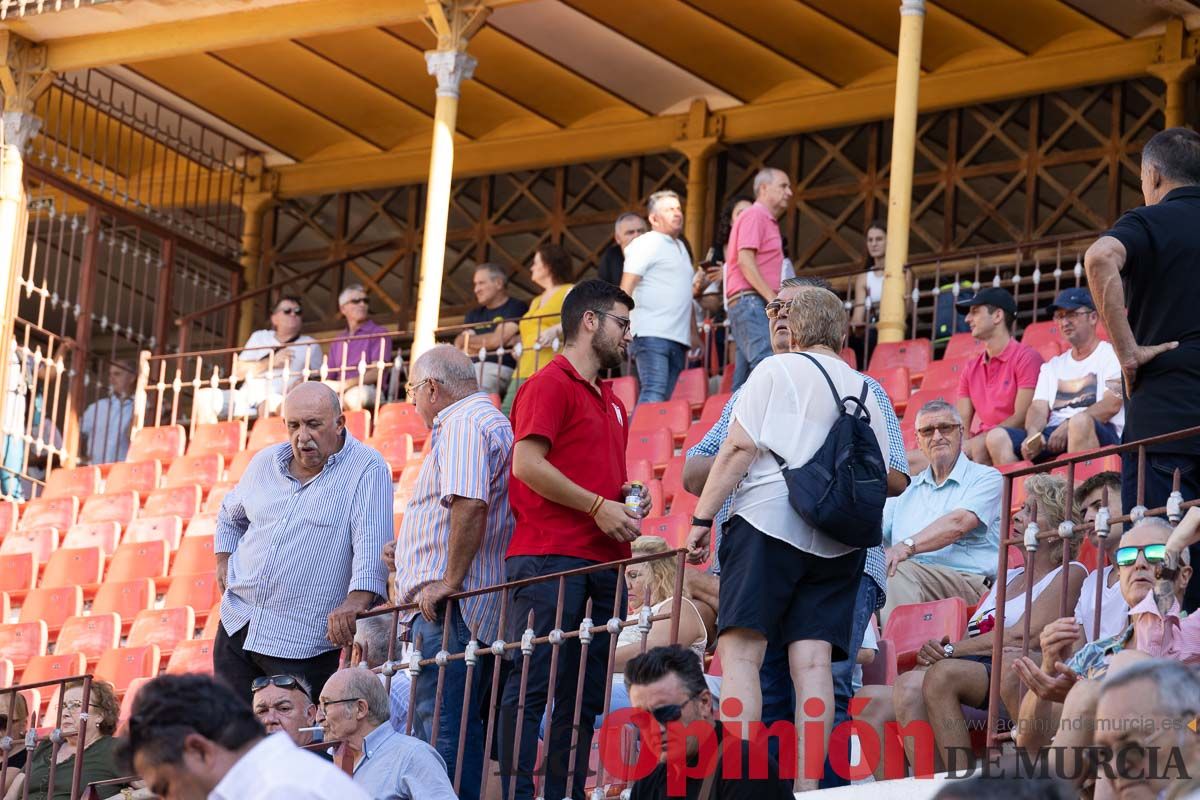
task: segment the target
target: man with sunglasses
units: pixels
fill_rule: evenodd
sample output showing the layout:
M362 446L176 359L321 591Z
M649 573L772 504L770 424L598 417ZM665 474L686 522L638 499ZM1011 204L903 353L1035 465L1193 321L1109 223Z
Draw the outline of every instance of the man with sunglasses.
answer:
M1124 424L1124 413L1121 394L1109 388L1111 382L1120 382L1120 365L1111 344L1101 340L1097 334L1098 317L1089 291L1082 287L1061 290L1050 308L1061 335L1072 346L1069 350L1042 364L1031 404L1026 413L1023 427L998 426L986 432L986 446L994 465L1011 464L1023 458L1038 464L1068 452L1078 452L1119 444Z
M362 284L350 284L339 295L339 311L346 321L346 328L331 342L326 383L341 395L344 408L353 411L374 407L381 375L392 359L392 347L388 330L369 318L369 297ZM362 362L368 365L360 376L359 367ZM362 338L373 334L379 335L371 338Z
M265 728L268 734L283 730L298 747L311 744L314 739L312 730L300 730L304 728L312 728L315 723L317 710L312 698L311 686L300 676L281 674L256 678L251 683L253 711L255 715Z
M630 341L629 314L635 303L625 292L601 280L579 282L565 297L561 313L564 349L518 389L512 411L514 450L508 496L517 521L505 562L507 580L518 581L630 558L630 542L640 534L640 519L650 511L648 494L639 510L629 510L623 502L628 486L625 455L629 422L629 412L599 375L620 365ZM602 711L610 633L597 632L583 660L579 640L570 638L558 650L553 713L546 727L544 797L582 799L595 717ZM533 797L533 772L539 743L538 730L546 706L553 647L535 647L526 668L513 668L504 685L498 731L502 791L508 794L517 740L517 724L521 725L515 796L523 800ZM618 586L618 569L608 567L563 579L562 615L556 627L577 631L590 601L592 620L624 617L624 586ZM505 640L520 640L532 610L534 635L547 636L556 625L560 582L553 580L529 583L512 591ZM576 687L580 669L586 673L577 729L573 731ZM574 760L574 785L567 787L568 760Z

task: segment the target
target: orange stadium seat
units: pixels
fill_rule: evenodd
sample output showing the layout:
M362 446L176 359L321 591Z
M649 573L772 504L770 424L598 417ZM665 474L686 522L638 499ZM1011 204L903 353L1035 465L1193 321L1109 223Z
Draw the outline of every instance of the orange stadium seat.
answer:
M139 613L132 624L126 644L129 648L153 644L158 647L163 656L169 657L178 642L192 639L196 625L196 615L191 606L184 606L147 610Z
M132 708L138 692L143 685L152 679L148 677L146 678L136 678L131 681L126 688L125 693L121 701L120 712L118 726L118 732L123 731L127 722L132 714Z
M150 679L158 674L161 657L159 648L154 644L138 646L115 647L104 652L95 667L96 678L110 682L118 696L122 695L135 680L141 678Z
M6 688L13 685L15 678L15 670L13 662L6 658L0 657L0 688Z
M119 643L121 631L121 619L116 613L103 613L84 616L72 616L66 619L55 641L55 653L81 653L86 657L89 663L94 664L106 650L117 647Z
M37 527L24 530L10 532L0 542L0 555L23 553L33 553L39 565L49 560L50 555L60 546L59 532L53 527Z
M280 416L257 419L252 429L246 449L256 451L265 447L288 441L288 434L286 424Z
M1022 506L1026 498L1026 493L1024 487L1024 483L1028 476L1020 476L1012 479L1012 501L1010 511L1011 514L1015 514ZM1006 465L1002 465L995 468L1003 475L1016 470L1026 468L1032 466L1031 462L1027 461L1020 461Z
M1121 457L1116 454L1107 456L1092 458L1076 463L1075 474L1076 486L1091 477L1102 472L1109 471L1120 473L1122 468Z
M610 385L613 392L626 408L627 412L632 413L636 404L638 392L638 387L636 378L632 376L624 376L605 381Z
M146 500L144 511L145 516L166 516L171 515L178 516L184 519L190 519L200 510L202 491L200 486L194 484L160 489L152 492Z
M695 424L703 426L706 431L718 422L725 406L733 395L729 393L720 393L708 397L701 411L699 421Z
M365 441L369 438L370 432L370 411L363 409L350 411L345 411L345 427L357 441Z
M170 571L171 576L195 574L212 572L216 570L216 558L214 552L215 537L209 536L189 536L182 540Z
M887 394L897 414L902 415L907 405L911 387L910 372L906 366L899 366L868 373L877 381Z
M679 493L683 492L682 480L683 476L683 470L686 460L686 456L681 454L672 458L668 464L662 479L662 484L664 500L669 502Z
M932 363L926 368L921 385L922 390L944 391L957 393L960 376L970 359L957 359L951 360L943 359Z
M38 561L35 554L30 552L22 553L0 553L0 592L11 594L18 594L32 589L36 581Z
M654 466L648 459L640 458L637 459L627 458L627 477L630 482L640 482L645 484L654 479Z
M17 670L21 670L35 657L45 655L48 647L48 625L42 620L31 620L31 621L8 624L0 624L0 657L7 659Z
M257 449L249 449L236 453L229 463L225 478L226 481L232 484L236 484L245 472L254 456L260 451Z
M644 483L647 491L651 499L651 514L661 514L666 507L663 492L662 481L658 479L652 479Z
M208 493L204 500L203 504L199 513L204 514L218 514L226 496L233 490L234 484L222 483L213 487Z
M964 634L968 619L966 602L960 596L936 601L898 606L891 612L881 637L892 642L896 648L898 669L902 672L914 667L917 654L922 646L930 640L940 641L947 636L953 641L958 641Z
M176 458L183 455L186 441L186 432L182 425L169 425L144 428L133 434L126 461L158 460L167 465Z
M105 581L98 588L91 609L92 614L112 612L118 614L122 621L122 627L127 631L132 622L141 611L152 608L157 597L153 580L145 578L126 581Z
M13 501L5 499L0 499L0 537L17 528L20 509L19 504Z
M674 514L666 516L649 517L641 521L641 533L644 537L649 535L662 537L672 549L684 546L690 529L690 518Z
M1036 350L1042 355L1043 359L1048 360L1059 354L1068 347L1054 321L1044 321L1031 324L1025 327L1021 337L1021 343Z
M106 577L107 581L127 581L139 578L158 578L166 576L169 560L169 551L165 541L154 541L127 543L119 546L109 562Z
M682 440L691 424L691 411L687 403L681 400L671 400L664 402L644 403L638 406L633 415L633 419L630 429L631 433L665 428L670 431L673 437Z
M67 496L84 497L97 493L101 482L100 468L93 466L85 466L72 469L60 468L54 469L47 477L45 488L42 497L58 497Z
M186 522L185 538L194 536L215 535L217 518L216 515L199 515Z
M700 442L711 428L711 426L705 426L698 422L694 422L689 428L683 440L681 447L682 453L686 455L687 451Z
M213 647L216 640L208 639L194 639L178 643L165 668L165 672L169 674L176 674L192 672L207 674L213 674Z
M887 368L902 366L906 367L913 373L922 373L932 360L932 345L928 338L918 338L891 343L878 343L872 353L867 371L870 374L878 374Z
M136 491L128 491L93 496L87 499L79 517L79 521L91 523L104 522L115 522L122 526L127 525L138 515L140 496Z
M410 435L414 444L423 445L428 436L429 430L417 412L415 405L407 402L396 402L380 406L376 420L372 438L379 439L385 433L389 434L406 433Z
M123 542L143 542L160 540L165 541L172 551L178 549L182 535L182 521L180 517L172 515L167 516L143 517L133 521L127 528L123 537Z
M220 626L220 600L210 609L200 638L205 639L215 639L218 634Z
M731 393L733 390L733 381L735 373L735 360L731 358L727 362L722 372L717 393Z
M60 680L85 674L86 666L86 658L81 654L77 653L59 654L33 657L22 673L21 683L25 684L56 680Z
M673 515L681 514L689 518L693 516L699 498L685 491L676 494L669 506L669 513Z
M42 621L46 623L50 635L55 637L68 617L81 615L83 611L83 591L78 585L61 587L33 589L27 594L18 619L21 622Z
M160 485L162 474L162 463L156 460L128 461L114 464L106 479L104 494L115 494L136 491L140 497L146 497Z
M61 531L66 530L77 521L79 510L79 499L70 495L61 497L34 499L25 504L17 529L37 527L54 527Z
M187 606L193 609L198 623L204 623L211 607L220 602L220 592L215 571L204 573L178 575L173 577L163 600L163 608L179 608Z
M44 588L66 587L96 584L100 581L104 562L104 555L99 547L92 546L81 548L61 548L53 553L46 565L38 586Z
M681 400L686 401L692 410L699 410L706 401L708 393L708 379L703 368L684 369L679 375L676 386L671 396L670 400Z
M214 423L202 423L197 425L186 450L188 456L221 455L226 457L244 448L246 441L246 420L233 420Z
M414 438L408 433L401 433L399 429L383 430L377 429L376 435L365 443L379 452L388 463L391 468L394 480L398 479L412 455Z
M649 461L657 471L664 469L674 454L673 438L670 431L664 428L654 430L630 431L626 454L627 463L642 459Z
M9 619L11 614L11 600L7 592L0 592L0 624Z
M975 339L970 332L960 332L952 335L948 341L941 359L948 361L952 360L969 359L986 349L986 343Z
M68 530L62 541L62 548L72 548L99 547L106 557L112 555L121 540L121 526L116 522L82 522L74 525Z
M191 485L198 485L205 489L211 488L223 478L225 469L224 457L218 453L210 454L186 455L175 460L167 471L161 486L167 488Z

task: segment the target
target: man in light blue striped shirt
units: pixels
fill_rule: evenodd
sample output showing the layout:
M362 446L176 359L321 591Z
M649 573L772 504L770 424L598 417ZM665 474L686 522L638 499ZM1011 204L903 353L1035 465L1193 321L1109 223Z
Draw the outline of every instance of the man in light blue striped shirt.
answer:
M412 640L421 639L420 657L432 658L448 643L448 653L461 653L472 638L489 644L498 637L501 593L485 593L458 601L446 601L449 595L504 583L506 578L504 557L516 523L507 497L514 435L509 421L478 388L475 364L460 349L442 344L423 354L415 363L407 396L431 430L427 452L396 543L396 597L399 604L418 602L422 612L410 618ZM448 662L443 672L437 741L432 741L439 671L435 666L424 669L415 679L416 692L411 714L413 735L433 745L443 758L453 782L464 706L469 708L459 792L460 800L473 800L479 796L484 758L480 708L495 658L482 654L466 698L466 664L462 659Z
M266 448L255 456L238 485L224 500L218 517L215 546L222 597L220 626L214 649L214 671L249 702L253 678L277 674L300 674L314 686L322 686L337 667L340 647L353 643L356 615L386 595L387 574L379 553L392 536L392 486L390 469L379 453L354 439L345 429L338 395L320 383L303 383L287 395L283 411L291 442Z

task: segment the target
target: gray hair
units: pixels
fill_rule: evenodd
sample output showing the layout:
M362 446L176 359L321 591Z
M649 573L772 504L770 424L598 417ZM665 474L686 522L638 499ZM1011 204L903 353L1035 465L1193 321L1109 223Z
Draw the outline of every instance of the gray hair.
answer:
M392 615L379 615L370 617L361 618L356 621L356 632L362 639L366 647L366 664L373 669L382 665L388 658L390 640L396 639Z
M355 293L366 293L364 286L356 283L347 286L338 294L338 306L345 304L350 294Z
M924 404L918 411L915 419L927 414L940 413L949 413L957 424L962 425L962 418L956 407L952 404L942 399L935 399Z
M791 277L783 280L780 288L790 288L811 287L821 289L832 292L832 284L826 279L814 277Z
M487 272L492 279L498 280L506 284L508 280L508 274L502 267L497 264L490 262L479 263L475 268L474 273Z
M1170 522L1160 517L1148 516L1143 519L1128 529L1128 532L1141 527L1149 527L1159 529L1165 532L1167 538L1173 533L1174 529ZM1190 555L1189 548L1184 547L1180 553L1180 563L1184 565L1190 565Z
M1106 679L1101 686L1101 694L1144 680L1150 681L1154 684L1161 709L1177 715L1182 718L1200 713L1200 677L1194 669L1178 661L1166 659L1151 659L1136 662Z
M820 345L837 352L841 347L848 324L846 311L840 299L831 292L814 286L802 286L792 300L788 317L788 326L795 344L802 348Z
M754 193L757 196L761 188L769 184L773 179L776 174L785 174L782 170L771 167L764 167L755 174L752 185Z
M647 202L647 210L648 214L653 214L657 212L658 205L661 201L672 198L681 203L680 196L674 190L662 190L652 193Z
M433 347L418 358L414 366L414 372L422 378L432 378L445 388L449 395L458 399L479 391L475 365L466 354L449 344L441 344Z
M644 224L645 222L641 215L635 212L625 212L618 216L614 223L614 232L618 231L622 223L631 219L635 219ZM654 199L652 195L651 202Z
M346 669L348 673L346 681L346 690L349 696L361 698L367 703L368 718L377 725L390 721L390 701L387 691L380 680L378 675L370 670L356 667L351 667Z

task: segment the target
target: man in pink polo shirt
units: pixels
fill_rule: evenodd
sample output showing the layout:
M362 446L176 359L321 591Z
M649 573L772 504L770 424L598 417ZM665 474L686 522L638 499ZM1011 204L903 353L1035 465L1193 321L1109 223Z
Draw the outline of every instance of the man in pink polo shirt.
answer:
M730 331L735 341L737 356L733 385L734 390L740 387L758 363L772 354L770 327L765 312L766 303L775 298L781 284L784 259L783 243L777 220L782 216L792 195L790 180L784 171L766 167L756 174L753 183L756 202L739 216L733 225L725 251L726 257L724 284Z
M964 312L973 337L986 345L985 350L970 361L960 376L957 405L968 438L963 442L963 450L973 462L988 465L992 464L986 445L986 433L994 427L1021 427L1033 396L1043 359L1035 350L1018 342L1012 336L1017 308L1013 295L1002 288L988 287L959 302L957 308Z

